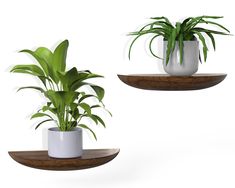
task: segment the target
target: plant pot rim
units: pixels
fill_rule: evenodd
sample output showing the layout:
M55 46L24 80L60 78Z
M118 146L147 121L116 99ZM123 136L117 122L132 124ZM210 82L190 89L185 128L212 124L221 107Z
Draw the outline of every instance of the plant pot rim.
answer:
M81 128L77 127L76 127L69 131L60 131L58 127L52 127L48 129L48 131L57 132L67 133L71 132L75 132L76 131L80 132L83 130Z

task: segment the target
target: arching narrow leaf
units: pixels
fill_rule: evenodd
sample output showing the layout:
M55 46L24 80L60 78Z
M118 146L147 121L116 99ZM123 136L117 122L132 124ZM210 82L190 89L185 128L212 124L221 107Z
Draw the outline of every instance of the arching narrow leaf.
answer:
M183 62L183 53L184 43L183 38L183 34L180 34L179 37L178 45L179 45L180 59L180 63L182 66Z
M20 87L17 91L19 91L23 89L34 89L39 91L43 93L45 93L45 92L42 88L34 86L28 86L24 87Z
M84 124L79 124L76 126L89 130L90 131L96 140L97 140L96 134L91 130L93 129L91 129L87 126Z
M51 121L55 121L52 119L49 119L45 120L39 123L35 128L35 130L41 125L46 122Z
M131 52L133 45L137 39L143 35L142 33L141 35L139 35L133 39L133 40L130 45L128 55L129 61L131 57Z
M39 66L33 64L29 64L27 65L18 65L14 66L11 70L11 72L24 71L21 73L27 73L31 74L35 76L44 76L44 72L43 71Z
M206 62L207 57L207 53L208 49L206 44L205 39L201 33L199 32L194 31L195 33L199 38L203 45L203 50L204 58L204 62Z
M100 124L103 125L104 128L106 128L106 126L103 120L98 116L93 114L92 116L95 117Z
M214 50L216 50L216 46L214 37L213 36L210 32L206 32L206 33L209 37L211 40Z
M80 103L84 100L91 97L98 98L94 95L92 95L88 94L90 95L85 95L81 97L78 101L78 103Z
M156 55L155 55L152 49L152 42L153 42L155 38L159 37L161 35L156 35L153 37L152 38L149 43L149 49L151 54L155 57L159 59L164 59L160 57Z
M42 113L38 112L34 114L31 116L31 119L41 117L45 117L46 116L52 119L53 119L51 116L45 113Z

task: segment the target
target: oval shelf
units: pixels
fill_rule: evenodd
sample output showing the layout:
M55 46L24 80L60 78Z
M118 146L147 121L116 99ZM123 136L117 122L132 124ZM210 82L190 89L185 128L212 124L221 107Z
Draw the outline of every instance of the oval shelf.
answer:
M165 74L133 74L131 75L118 75L119 79L126 84L133 87L141 89L152 90L166 90L170 91L181 90L195 90L208 88L218 84L219 83L224 80L227 75L228 74L197 74L190 76L172 76Z
M23 165L34 168L48 170L77 170L90 168L99 166L104 164L110 161L115 158L118 154L120 150L118 149L90 149L86 150L83 150L83 154L82 156L78 158L64 159L52 158L48 156L48 152L46 151L14 151L8 152L9 154L14 160Z

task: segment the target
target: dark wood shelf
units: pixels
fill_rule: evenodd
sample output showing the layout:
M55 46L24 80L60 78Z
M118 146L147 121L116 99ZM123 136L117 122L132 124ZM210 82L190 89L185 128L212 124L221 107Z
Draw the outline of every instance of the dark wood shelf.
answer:
M133 87L141 89L152 90L165 90L170 91L181 90L195 90L208 88L218 84L224 80L227 75L228 74L197 74L190 76L172 76L165 74L134 74L130 75L118 75L119 79L126 84Z
M90 168L99 166L104 164L110 161L115 158L118 154L120 150L118 149L90 149L88 150L84 150L82 156L78 158L64 159L62 159L52 158L48 156L48 152L44 150L45 151L14 151L8 152L9 154L14 160L23 165L34 168L48 170L77 170Z

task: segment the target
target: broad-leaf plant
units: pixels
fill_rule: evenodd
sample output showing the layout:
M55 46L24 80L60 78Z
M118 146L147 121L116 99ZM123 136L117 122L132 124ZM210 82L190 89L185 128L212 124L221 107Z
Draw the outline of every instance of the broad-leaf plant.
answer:
M174 26L167 17L156 17L150 18L154 21L144 26L138 31L129 33L129 35L133 35L136 36L131 43L129 49L128 56L130 60L131 51L132 47L136 40L142 36L152 34L148 45L150 52L153 56L157 58L162 59L153 52L152 46L153 42L156 38L161 37L166 41L168 41L167 46L165 63L168 64L171 53L174 51L176 43L178 43L180 55L180 65L183 61L183 49L184 45L183 41L192 41L198 39L201 43L203 48L204 60L206 63L208 47L205 36L211 40L214 50L216 49L215 40L214 35L229 35L230 31L219 23L213 21L224 17L220 16L200 16L198 17L189 17L185 19L181 22L176 22ZM207 29L203 27L205 25L210 25L218 27L221 31L211 29ZM199 57L200 61L201 61L200 55Z
M40 91L47 99L46 103L36 113L31 116L31 119L36 118L44 118L35 128L36 129L45 122L51 121L55 121L60 131L71 131L74 127L78 127L89 130L91 132L95 139L97 139L96 135L92 129L81 121L86 117L96 124L100 124L105 127L105 124L101 117L93 113L94 108L102 108L106 110L102 101L105 93L104 88L86 81L90 79L104 77L100 75L92 73L88 70L82 71L77 70L75 66L69 70L66 70L66 61L67 51L69 44L69 40L64 40L55 48L54 52L44 47L40 47L33 51L27 49L19 51L29 54L35 58L38 64L31 64L17 65L12 68L10 72L29 74L38 78L42 82L42 87L34 86L21 87L17 90L26 89L32 89ZM83 89L85 87L89 87L92 92L88 92ZM89 102L89 98L94 98L94 102L92 99L92 106Z

